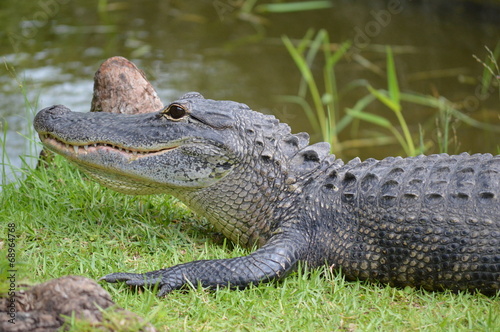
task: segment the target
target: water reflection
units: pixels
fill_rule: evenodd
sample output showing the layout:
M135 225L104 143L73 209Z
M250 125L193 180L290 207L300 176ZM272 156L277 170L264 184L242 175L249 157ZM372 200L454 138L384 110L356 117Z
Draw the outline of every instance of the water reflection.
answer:
M88 111L91 99L93 74L103 60L114 55L122 55L132 60L145 71L165 103L188 91L198 90L210 98L235 100L249 104L254 109L275 114L292 125L294 131L311 131L300 109L292 105L277 104L273 96L296 93L300 76L279 38L284 34L299 40L309 28L328 29L333 43L340 43L348 39L354 40L354 52L367 61L345 59L336 70L340 88L357 79L366 79L375 87L385 87L384 70L385 54L382 45L393 44L402 89L443 96L458 103L475 98L483 68L471 55L485 56L484 44L494 48L500 37L500 11L497 5L484 1L333 1L332 9L286 14L260 13L256 16L238 16L234 1L125 1L92 3L79 0L51 0L36 2L7 1L0 11L1 38L0 53L7 64L15 69L19 81L24 85L28 99L37 109L54 104L64 104L75 110ZM30 122L26 119L24 98L18 89L19 84L3 66L0 78L0 115L8 125L5 149L13 165L20 166L19 154L26 154L26 139L17 133L30 134ZM475 152L498 152L498 135L457 124L456 130L461 150ZM498 113L499 95L493 93L470 108L469 115L479 120L500 124ZM342 152L345 158L356 156L381 158L387 155L401 153L397 146L389 145L378 148L355 148ZM418 124L428 125L432 110L417 108L407 111L413 130L418 130ZM351 107L367 90L355 89L343 97L341 108ZM225 11L218 9L215 3L224 5ZM320 71L322 63L313 65ZM347 134L341 139L350 139Z

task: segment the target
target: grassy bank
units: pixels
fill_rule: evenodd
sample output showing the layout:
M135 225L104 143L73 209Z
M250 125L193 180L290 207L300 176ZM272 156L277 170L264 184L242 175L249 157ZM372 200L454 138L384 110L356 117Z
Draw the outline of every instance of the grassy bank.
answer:
M197 259L223 258L244 255L247 251L226 243L213 233L209 225L198 219L177 200L163 196L134 197L115 193L89 181L64 160L56 158L54 165L46 169L28 170L26 180L4 186L1 194L0 226L2 238L6 240L9 223L15 223L17 283L37 283L66 275L80 275L96 279L112 271L149 271ZM411 289L399 289L358 282L346 282L340 275L331 275L326 268L306 273L298 272L279 284L264 285L241 291L222 290L210 292L198 288L187 291L177 291L164 298L156 298L150 290L134 291L122 285L102 284L118 304L146 318L161 331L203 330L224 331L330 331L334 330L363 331L381 330L386 331L500 331L500 299L468 294L433 293ZM6 243L3 239L0 247L5 251ZM5 266L5 257L3 253L1 266Z

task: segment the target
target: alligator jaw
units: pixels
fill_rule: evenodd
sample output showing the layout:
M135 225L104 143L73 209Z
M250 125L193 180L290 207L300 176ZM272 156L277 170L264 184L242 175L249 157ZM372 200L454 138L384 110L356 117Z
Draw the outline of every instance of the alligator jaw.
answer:
M143 150L131 149L106 143L98 142L89 142L86 144L77 144L67 143L52 135L48 134L40 134L39 136L41 141L46 147L55 152L63 155L72 160L79 160L83 156L104 153L119 153L124 158L133 161L141 158L154 156L162 154L172 150L179 146L175 145L156 150Z
M213 185L228 175L238 162L235 154L228 149L227 140L224 129L214 131L211 127L196 119L191 119L184 121L173 121L160 112L137 115L109 114L96 112L92 113L83 113L73 112L60 104L39 111L34 120L34 125L44 145L51 150L62 155L104 185L118 191L134 194L169 193L181 191L186 192ZM127 189L122 191L124 181Z
M155 159L155 157L162 155L174 150L179 146L174 146L157 150L146 151L132 150L105 143L92 143L81 145L75 145L66 143L50 134L39 134L41 142L49 149L63 156L72 162L96 181L114 190L127 194L139 195L143 194L164 193L167 189L161 185L157 185L140 176L125 172L117 168L117 164L126 165L131 165L135 162L148 158ZM116 163L103 163L107 155L108 159L112 155Z

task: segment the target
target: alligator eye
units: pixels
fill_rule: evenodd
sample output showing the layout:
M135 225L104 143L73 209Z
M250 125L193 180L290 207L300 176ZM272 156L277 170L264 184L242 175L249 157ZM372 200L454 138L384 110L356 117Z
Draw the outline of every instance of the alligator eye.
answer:
M171 118L175 120L180 119L185 116L187 112L186 109L179 105L173 104L168 108L168 112L167 113Z

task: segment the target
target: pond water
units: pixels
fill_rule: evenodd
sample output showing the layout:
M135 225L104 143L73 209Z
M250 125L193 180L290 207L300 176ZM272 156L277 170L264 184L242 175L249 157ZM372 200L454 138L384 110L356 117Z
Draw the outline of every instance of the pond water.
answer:
M386 88L385 67L386 55L384 45L393 45L401 90L443 97L455 103L468 117L500 127L500 98L497 85L493 85L488 94L479 95L484 67L473 56L486 60L486 45L493 51L500 40L500 3L496 1L362 1L332 0L332 8L303 12L238 14L245 1L227 0L139 1L114 1L50 0L30 1L4 0L0 12L0 53L3 62L0 74L0 117L4 134L3 161L20 168L24 160L32 166L40 146L33 144L32 117L37 110L55 104L63 104L76 111L89 111L92 94L93 76L100 64L108 57L120 55L130 59L145 72L165 104L188 91L199 91L208 98L233 100L245 103L255 110L273 114L291 125L294 132L309 131L313 140L320 140L318 133L312 133L299 106L277 102L276 95L296 95L301 75L280 39L284 34L298 41L311 29L327 29L332 43L339 44L347 40L353 40L352 52L360 57L342 59L336 68L339 90L358 79L364 79L377 88ZM500 134L453 121L450 134L461 143L450 152L466 151L498 153ZM424 130L429 154L437 151L434 110L408 104L403 110L413 132ZM389 143L383 145L353 144L338 152L345 159L357 156L382 158L403 153L400 145ZM388 133L360 122L357 129L345 131L340 138L347 142ZM368 92L365 86L349 90L341 99L341 108L351 107ZM390 117L390 112L378 103L375 112ZM319 59L313 66L320 79L322 64ZM33 109L25 107L28 101Z

